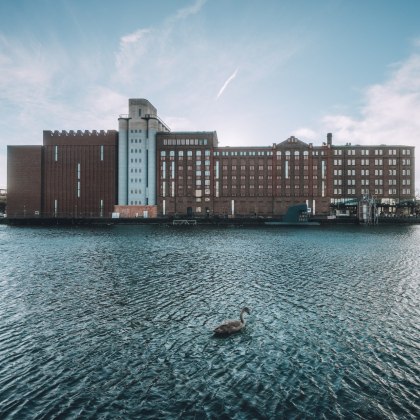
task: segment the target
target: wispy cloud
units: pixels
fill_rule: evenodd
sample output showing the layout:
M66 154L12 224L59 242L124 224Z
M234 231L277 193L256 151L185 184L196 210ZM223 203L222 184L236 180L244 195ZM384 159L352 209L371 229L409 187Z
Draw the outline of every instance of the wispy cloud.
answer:
M366 88L362 97L363 104L361 108L351 115L347 114L330 114L322 116L317 128L302 127L294 132L299 133L303 136L315 135L315 132L333 132L335 141L343 143L350 142L357 144L402 144L411 145L415 144L420 132L420 77L420 53L416 52L405 60L394 64L390 68L390 75L384 83L372 85Z
M317 131L323 133L332 132L334 137L334 143L343 144L349 142L355 144L417 145L420 131L420 53L414 53L406 60L392 65L389 78L383 83L370 86L366 88L363 98L363 103L358 116L343 114L330 114L322 117ZM306 135L314 134L314 130L307 128L302 128L296 131L301 134L304 139ZM420 171L417 172L416 186L420 188ZM416 160L420 159L420 148L416 148Z
M115 63L117 71L117 75L116 80L128 84L135 80L143 79L149 77L151 73L155 73L156 68L162 71L169 68L175 54L179 54L179 49L175 47L175 40L179 35L176 30L180 22L200 12L207 0L197 0L189 6L180 9L174 14L166 18L159 26L148 28L140 28L132 32L121 37L119 48L115 56ZM191 44L194 40L190 39Z
M32 103L36 98L43 97L56 76L59 65L55 59L52 63L42 46L36 43L23 44L10 38L0 35L0 96L3 101L7 100L22 105L28 102Z
M304 128L299 128L295 130L294 129L293 135L304 141L307 140L313 141L314 138L316 138L316 133L314 130L307 128L306 128L302 127Z
M232 107L239 96L227 97L226 92L232 82L246 84L250 90L241 89L241 95L254 95L265 90L261 87L282 67L302 51L302 39L285 42L284 37L268 38L261 35L256 36L238 32L227 38L221 34L215 34L201 18L207 7L215 7L209 2L200 0L192 2L186 7L175 11L162 20L146 28L140 28L120 38L119 47L115 54L115 71L112 77L113 84L128 95L140 95L151 100L163 96L159 103L160 113L167 112L166 118L187 118L209 129L220 129L220 125L211 120L212 116L217 119L226 107Z
M176 14L174 18L176 20L180 19L184 19L191 15L193 15L199 12L208 0L196 0L193 4L187 7L180 9Z
M146 34L150 32L148 29L141 29L122 37L120 42L122 47L124 48L135 43L139 42L144 36Z
M119 50L116 56L116 67L119 79L127 80L131 80L135 71L136 65L149 50L149 46L152 46L153 32L151 29L139 29L122 37L121 36Z
M220 97L231 82L237 75L239 69L237 68L234 72L225 82L219 91L217 95L216 100L220 98Z
M414 54L405 61L396 64L390 78L384 83L371 86L367 88L364 97L364 105L361 109L359 117L355 117L347 115L328 115L324 117L322 122L324 127L329 127L330 131L334 131L336 137L342 141L349 141L362 144L370 143L377 144L385 143L390 144L414 144L420 130L420 72L420 54Z

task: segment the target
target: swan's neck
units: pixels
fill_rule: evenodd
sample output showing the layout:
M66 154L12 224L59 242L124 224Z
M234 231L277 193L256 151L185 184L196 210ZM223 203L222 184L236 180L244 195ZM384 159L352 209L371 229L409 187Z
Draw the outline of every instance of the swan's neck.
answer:
M241 311L240 316L240 320L242 324L245 324L245 321L243 315L244 311Z

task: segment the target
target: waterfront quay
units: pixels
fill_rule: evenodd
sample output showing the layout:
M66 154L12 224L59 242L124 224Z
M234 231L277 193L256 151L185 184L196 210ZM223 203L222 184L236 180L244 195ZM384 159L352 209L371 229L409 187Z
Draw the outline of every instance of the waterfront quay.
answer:
M128 100L128 114L121 114L118 119L119 130L61 130L44 130L42 145L8 146L8 173L7 214L9 218L41 217L53 220L97 217L104 220L116 216L121 219L134 218L133 223L140 223L137 219L174 218L182 214L189 218L196 217L199 224L222 223L220 219L227 217L235 220L223 223L260 224L251 217L258 216L269 219L285 216L291 207L306 205L308 214L317 218L335 214L344 220L355 214L361 219L382 214L389 217L407 216L415 213L415 147L410 145L358 145L334 143L332 132L317 144L304 142L296 137L264 140L266 145L248 146L220 146L217 131L172 132L158 116L157 110L147 99L133 98ZM221 218L212 221L206 220L208 216ZM127 223L113 221L107 223Z
M204 218L175 218L171 217L157 218L35 218L27 217L8 219L10 218L0 218L0 224L14 226L103 226L126 225L151 225L174 226L204 226L211 227L226 226L239 227L294 226L298 227L313 226L356 225L369 225L355 216L337 218L324 217L313 217L309 219L309 223L301 222L284 223L282 218L243 217L229 218L216 217ZM384 225L413 225L420 224L420 217L414 216L409 217L378 217L375 224Z

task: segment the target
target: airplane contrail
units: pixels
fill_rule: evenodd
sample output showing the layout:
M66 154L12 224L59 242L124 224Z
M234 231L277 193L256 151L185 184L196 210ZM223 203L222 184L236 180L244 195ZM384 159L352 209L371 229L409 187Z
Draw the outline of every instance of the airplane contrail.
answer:
M232 80L236 77L237 74L239 69L237 68L233 74L227 79L218 93L216 100L222 95L224 91Z

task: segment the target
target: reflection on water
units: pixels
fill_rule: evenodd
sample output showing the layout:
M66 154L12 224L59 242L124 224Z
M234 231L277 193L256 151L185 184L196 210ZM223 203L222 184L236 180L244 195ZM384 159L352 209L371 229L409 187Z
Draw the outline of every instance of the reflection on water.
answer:
M419 331L420 319L419 274L420 227L351 227L282 229L174 229L155 226L121 226L102 229L78 228L13 228L0 225L0 417L23 418L87 417L122 418L284 418L416 418L419 412ZM252 311L244 331L225 339L213 338L212 329L225 318L237 318L242 306L249 306Z

